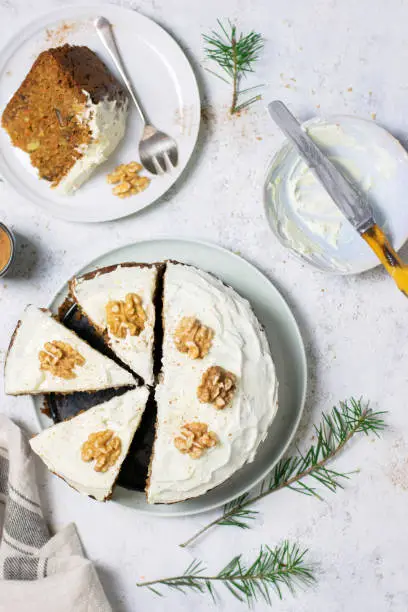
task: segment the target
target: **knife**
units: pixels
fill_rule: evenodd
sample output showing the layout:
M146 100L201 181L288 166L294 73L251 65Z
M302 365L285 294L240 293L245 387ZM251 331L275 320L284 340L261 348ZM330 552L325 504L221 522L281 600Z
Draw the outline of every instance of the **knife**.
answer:
M292 114L283 102L278 100L270 103L268 109L271 117L286 136L295 146L299 153L306 163L313 171L316 177L328 193L338 208L355 229L372 249L401 291L408 296L408 267L394 250L381 228L376 224L373 211L365 193L356 185L349 181L337 168L318 147Z

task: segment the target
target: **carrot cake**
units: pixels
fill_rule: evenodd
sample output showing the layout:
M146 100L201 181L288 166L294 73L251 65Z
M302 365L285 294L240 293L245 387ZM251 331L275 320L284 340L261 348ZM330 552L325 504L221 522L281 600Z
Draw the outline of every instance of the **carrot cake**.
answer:
M155 298L159 265L150 264L125 263L120 265L105 267L71 280L70 285L71 294L81 311L100 334L104 335L108 344L120 360L127 365L149 385L153 384L154 333L155 325Z
M29 441L33 450L44 462L51 472L59 476L75 489L81 493L102 501L110 497L122 464L128 453L129 447L142 418L148 396L147 387L139 387L113 399L95 406L68 420L49 427Z
M97 166L107 159L124 136L126 123L128 100L123 88L95 53L87 47L66 45L41 52L26 77L9 102L2 115L2 126L8 133L14 145L29 154L32 165L37 169L40 178L47 181L60 192L66 194L72 193L86 181Z
M70 393L78 391L95 391L103 389L135 385L135 379L131 374L111 360L92 348L74 333L55 320L49 312L30 305L25 310L14 333L8 352L5 365L5 392L10 395L37 394L54 392L59 393Z
M223 482L248 462L252 461L276 413L278 384L266 336L248 302L212 275L187 265L168 262L164 278L163 315L164 336L163 341L162 379L156 389L157 415L156 434L147 487L148 503L173 503L201 495Z

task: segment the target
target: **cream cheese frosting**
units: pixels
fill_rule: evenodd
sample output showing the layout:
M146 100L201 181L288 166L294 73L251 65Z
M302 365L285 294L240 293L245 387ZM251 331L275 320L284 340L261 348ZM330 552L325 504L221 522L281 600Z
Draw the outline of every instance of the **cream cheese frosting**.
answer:
M156 435L147 493L148 503L172 503L201 495L226 480L244 464L253 460L260 444L265 438L278 406L278 383L266 336L248 302L213 276L190 266L168 263L164 283L163 318L164 331L162 373L162 380L155 390L158 411ZM215 364L237 375L237 387L232 404L219 411L211 404L201 404L196 396L203 372ZM183 316L196 318L214 331L212 346L208 354L202 359L193 360L175 348L174 333ZM182 454L174 445L174 438L179 435L182 424L196 421L205 423L219 437L219 444L205 452L199 459L193 459L187 454Z
M153 384L153 354L154 342L155 308L153 301L156 287L157 275L157 270L156 266L142 267L138 265L119 265L112 270L96 272L92 277L86 276L75 278L71 283L71 293L81 309L101 333L107 333L109 344L115 354L148 384ZM140 296L142 300L142 305L147 317L144 328L139 335L130 336L129 332L124 339L117 337L110 332L107 323L105 307L109 301L123 301L128 293L134 293Z
M12 395L57 392L61 393L79 391L93 391L136 384L133 376L114 362L91 347L74 333L55 320L50 311L44 311L30 304L26 309L23 314L16 330L6 359L5 370L5 392ZM75 378L65 379L40 369L39 353L44 350L45 342L60 341L68 344L79 353L85 360L84 365L74 367Z
M30 444L33 450L44 462L50 470L62 478L72 487L84 495L91 496L100 501L104 500L110 495L122 464L127 454L134 435L140 423L145 407L148 396L148 391L146 387L139 387L111 400L95 406L73 418L49 427L30 440ZM105 472L95 472L93 461L87 462L81 458L81 448L89 435L107 429L111 430L121 441L121 452L116 462Z
M125 134L126 122L128 110L128 99L111 100L106 97L97 103L93 102L88 92L82 91L88 97L84 112L78 116L79 121L88 123L91 134L91 140L88 144L81 146L80 151L81 155L72 167L55 188L57 192L65 195L71 194L81 186L90 176L98 165L102 164L113 152Z

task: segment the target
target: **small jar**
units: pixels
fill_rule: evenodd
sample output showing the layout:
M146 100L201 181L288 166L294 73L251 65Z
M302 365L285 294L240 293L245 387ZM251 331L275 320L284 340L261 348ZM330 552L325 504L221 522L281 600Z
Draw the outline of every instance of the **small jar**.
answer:
M15 256L15 239L13 234L10 229L0 222L0 279L6 275L10 268Z

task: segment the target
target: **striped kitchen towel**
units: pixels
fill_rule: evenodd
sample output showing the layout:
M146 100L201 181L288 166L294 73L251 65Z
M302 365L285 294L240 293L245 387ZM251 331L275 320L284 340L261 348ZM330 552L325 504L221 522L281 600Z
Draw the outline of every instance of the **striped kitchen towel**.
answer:
M35 476L33 455L27 441L19 427L0 413L0 612L112 612L93 565L84 556L76 528L72 523L51 538L42 513Z

